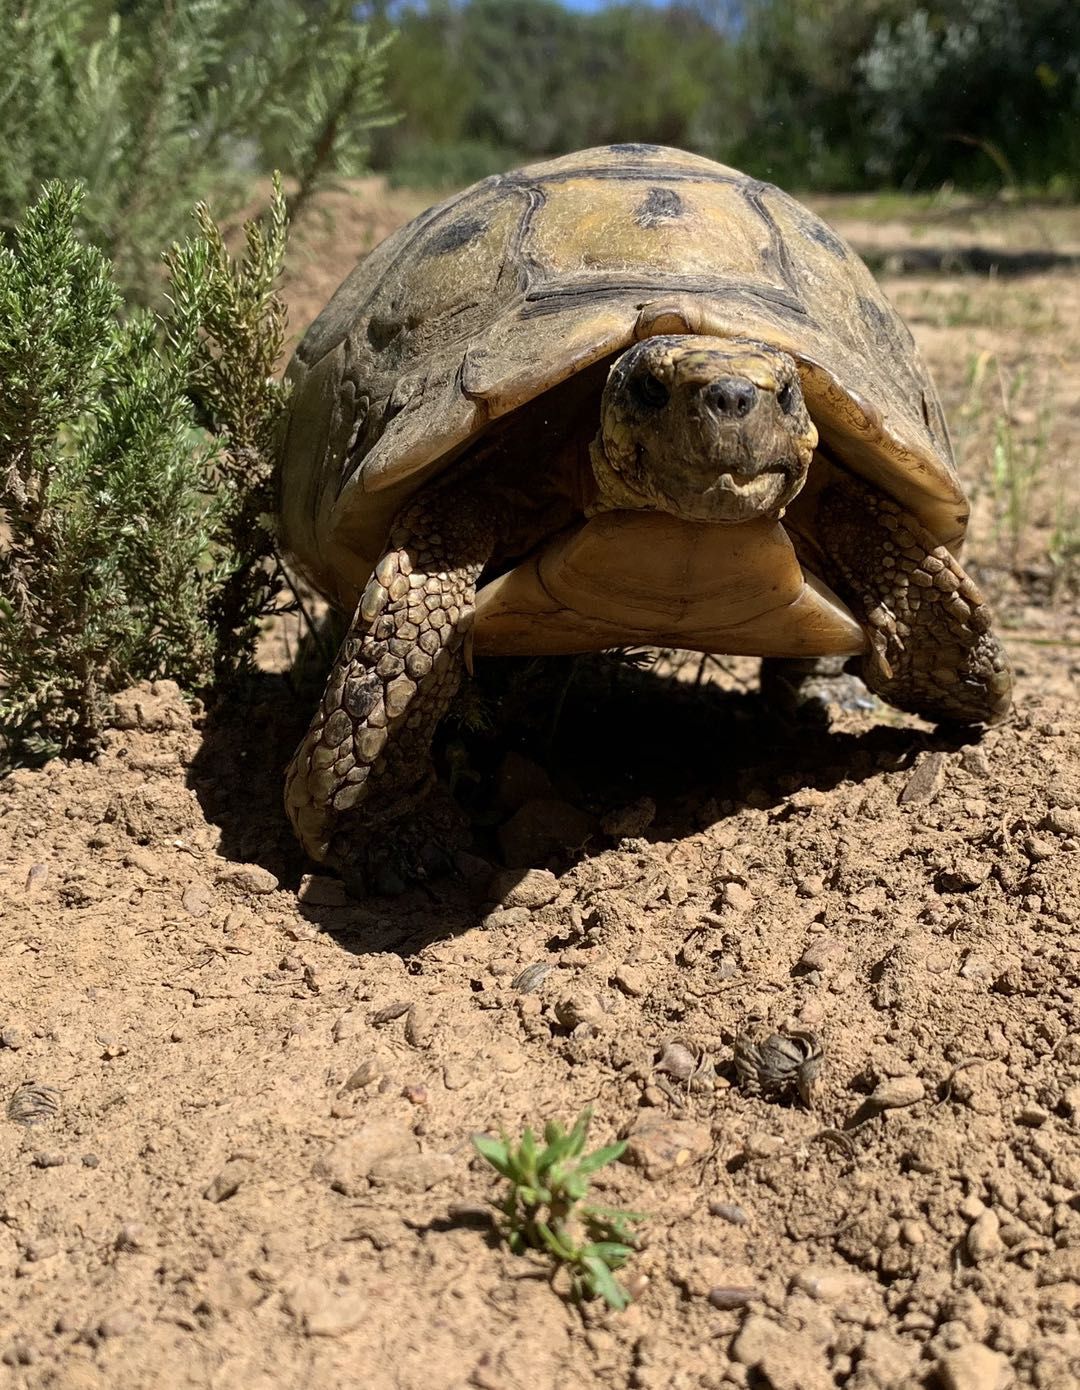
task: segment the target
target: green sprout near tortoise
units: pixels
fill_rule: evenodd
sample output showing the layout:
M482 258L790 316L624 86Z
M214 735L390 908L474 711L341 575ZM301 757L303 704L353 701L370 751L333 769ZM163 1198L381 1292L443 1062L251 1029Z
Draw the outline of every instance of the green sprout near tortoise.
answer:
M512 1252L519 1255L530 1249L545 1251L570 1270L574 1297L601 1297L614 1309L624 1309L632 1300L612 1272L622 1267L637 1247L631 1226L645 1219L644 1213L622 1212L587 1201L591 1177L600 1169L620 1158L626 1147L625 1139L583 1154L593 1112L586 1107L568 1132L556 1121L545 1124L542 1149L531 1128L526 1128L516 1147L505 1134L499 1140L486 1136L472 1136L477 1151L511 1185L497 1208L503 1217L502 1231Z

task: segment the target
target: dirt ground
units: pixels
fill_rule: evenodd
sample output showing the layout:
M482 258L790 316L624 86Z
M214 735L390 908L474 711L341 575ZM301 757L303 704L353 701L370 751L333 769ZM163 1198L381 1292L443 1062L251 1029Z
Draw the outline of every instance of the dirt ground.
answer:
M0 784L0 1349L0 1379L26 1390L160 1387L541 1390L590 1385L659 1390L905 1390L1074 1389L1080 1382L1080 779L1077 430L1080 425L1080 213L948 203L908 209L831 201L825 214L879 265L940 383L975 506L969 564L995 601L1019 677L1014 719L967 746L877 706L793 722L762 705L752 661L643 669L609 660L564 670L559 719L523 715L518 732L451 740L443 755L485 813L459 878L395 898L357 902L301 861L280 808L281 771L312 705L281 672L296 633L268 633L265 668L246 706L206 721L164 683L125 695L99 761L18 772ZM596 1143L629 1137L625 1158L596 1177L603 1201L646 1213L640 1250L621 1274L634 1299L624 1312L569 1301L565 1276L498 1243L485 1205L496 1190L469 1137L573 1118L589 1104ZM374 186L296 249L292 323L300 329L371 238L418 205ZM735 1035L810 1029L824 1048L814 1106L747 1093L732 1068Z

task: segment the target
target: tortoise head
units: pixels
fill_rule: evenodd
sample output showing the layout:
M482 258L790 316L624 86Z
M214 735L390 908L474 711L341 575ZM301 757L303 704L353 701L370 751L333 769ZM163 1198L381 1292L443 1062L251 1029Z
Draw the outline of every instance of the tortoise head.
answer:
M601 402L601 427L590 451L600 497L590 510L655 509L689 520L737 523L760 517L778 517L803 485L817 441L817 431L807 412L795 363L786 353L751 340L681 335L651 337L635 344L614 361Z

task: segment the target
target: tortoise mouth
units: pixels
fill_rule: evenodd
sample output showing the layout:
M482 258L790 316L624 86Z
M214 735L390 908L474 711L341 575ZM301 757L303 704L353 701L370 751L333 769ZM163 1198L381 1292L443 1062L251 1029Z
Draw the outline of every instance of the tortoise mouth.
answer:
M807 657L862 654L867 648L867 634L846 605L814 574L804 568L783 525L759 514L735 527L653 511L604 511L561 532L514 567L483 585L477 596L473 641L479 655L557 655L637 645L669 646L736 655Z

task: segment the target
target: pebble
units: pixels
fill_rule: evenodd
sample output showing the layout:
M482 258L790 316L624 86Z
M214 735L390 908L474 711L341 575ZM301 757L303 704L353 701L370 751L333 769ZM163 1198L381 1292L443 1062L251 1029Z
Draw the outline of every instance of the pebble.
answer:
M1050 1117L1047 1110L1036 1104L1028 1104L1018 1111L1016 1116L1017 1122L1027 1127L1036 1128L1041 1127Z
M191 916L198 918L206 915L213 905L213 897L207 885L197 881L192 883L184 890L181 900L182 908Z
M335 1337L344 1335L360 1327L369 1316L369 1305L365 1296L358 1291L333 1292L328 1285L312 1276L301 1280L288 1291L285 1301L288 1309L300 1324L305 1334L311 1336Z
M514 977L511 983L511 989L518 993L527 995L540 988L544 981L550 973L552 968L549 962L534 962L526 967Z
M219 1203L233 1197L251 1174L251 1164L238 1161L226 1164L215 1176L204 1190L203 1195L205 1199L213 1203Z
M487 931L516 931L529 925L531 915L529 909L522 907L497 909L487 914L483 919L481 924L483 929Z
M1004 1390L1010 1379L1008 1363L1004 1356L982 1345L969 1344L944 1354L938 1361L936 1371L943 1390Z
M164 874L160 860L148 848L141 846L135 846L128 850L124 857L125 866L138 869L149 877L159 877Z
M1040 862L1050 858L1057 852L1057 846L1055 842L1043 836L1030 835L1025 838L1024 849L1029 859L1034 862Z
M132 1310L121 1309L105 1315L97 1324L97 1331L102 1338L111 1338L129 1335L139 1326L139 1320Z
M647 990L647 980L643 971L631 965L623 965L616 970L612 978L617 987L625 994L631 997L641 997Z
M743 1226L748 1224L749 1216L743 1207L734 1203L712 1200L708 1205L709 1213L737 1226Z
M45 1169L63 1166L67 1160L65 1155L55 1151L36 1151L32 1157L32 1163L34 1167Z
M748 1286L716 1286L709 1290L707 1297L709 1303L716 1309L728 1311L745 1307L749 1304L760 1299L761 1294L756 1288Z
M784 1141L782 1137L762 1132L753 1132L745 1139L742 1150L745 1157L752 1159L764 1159L772 1157L779 1153L784 1147Z
M346 1011L336 1020L331 1031L331 1035L334 1042L340 1042L355 1036L364 1027L361 1012L355 1009Z
M276 891L279 886L279 881L273 873L257 864L241 864L226 867L217 873L216 878L218 883L235 887L242 891L259 895L263 895Z
M829 936L820 936L810 943L797 963L797 969L803 972L815 971L825 974L833 967L841 962L846 954L846 947L839 939Z
M877 1085L869 1098L868 1104L877 1110L884 1110L909 1107L922 1101L925 1096L925 1086L920 1077L909 1075L887 1079Z
M1055 807L1048 813L1038 828L1052 833L1080 838L1080 808L1066 807Z
M15 1026L7 1026L0 1030L0 1046L15 1051L25 1045L26 1036L23 1030Z
M922 758L908 779L899 796L899 803L903 805L920 803L930 801L941 789L945 783L946 765L945 755L940 752L931 752Z
M748 912L754 907L755 899L748 889L736 882L729 882L724 885L721 896L721 906L731 912L741 914Z
M643 1172L646 1178L652 1180L685 1166L707 1154L713 1145L710 1128L694 1122L649 1114L638 1120L627 1136L627 1146L623 1156L624 1161Z
M554 1007L555 1017L560 1025L572 1030L584 1024L599 1028L605 1021L605 1012L597 996L589 992L581 991L561 997Z
M996 1212L991 1208L985 1208L973 1221L966 1234L965 1243L968 1254L974 1263L979 1264L997 1257L1004 1251L1004 1244L1000 1231L1000 1220Z
M328 1182L332 1189L350 1197L360 1196L367 1191L369 1178L375 1166L394 1157L418 1155L419 1143L402 1120L383 1119L368 1122L335 1144L317 1159L314 1168L315 1176Z
M559 881L555 874L545 869L529 869L523 874L516 869L497 874L492 887L492 894L504 908L523 908L533 910L548 904L558 896L560 889Z

